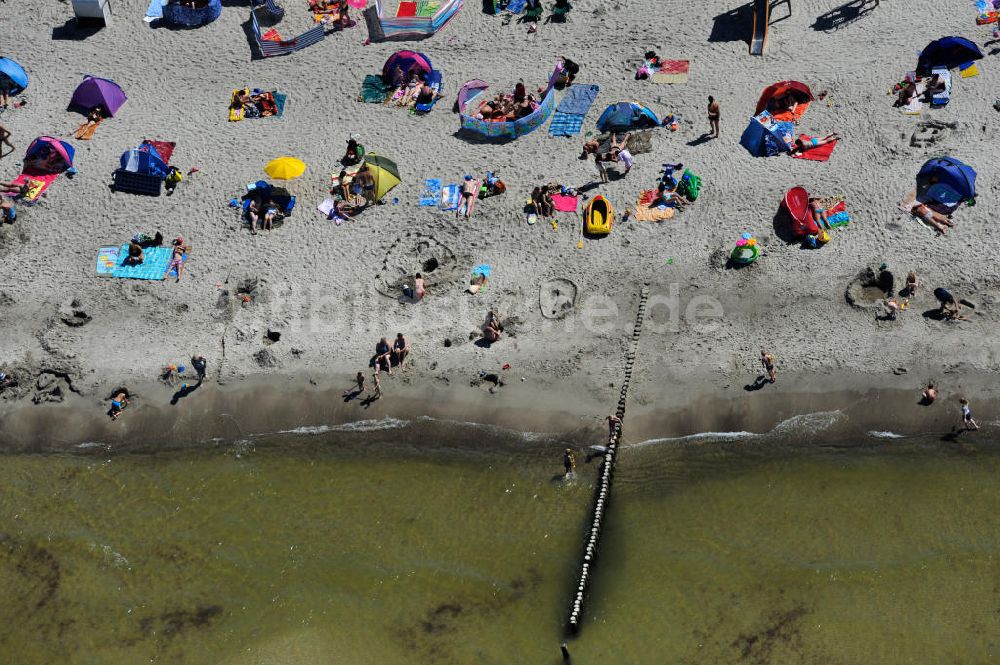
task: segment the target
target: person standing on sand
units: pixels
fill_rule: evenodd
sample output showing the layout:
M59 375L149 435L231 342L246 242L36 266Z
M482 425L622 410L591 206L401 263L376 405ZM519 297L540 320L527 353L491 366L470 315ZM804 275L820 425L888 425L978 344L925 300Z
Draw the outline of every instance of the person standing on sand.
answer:
M380 399L382 395L380 379L379 375L380 373L377 368L373 373L373 399ZM363 375L361 378L363 379Z
M960 401L963 421L963 425L966 430L978 430L979 428L978 424L973 419L968 400L963 397Z
M767 375L769 382L773 385L776 381L776 368L774 355L763 348L761 348L761 363Z
M201 354L192 356L191 363L197 374L198 378L198 384L202 383L206 377L207 371L207 359Z
M721 108L719 102L715 100L713 96L709 96L707 109L710 126L710 130L705 134L712 134L712 137L717 139L720 135L720 112Z
M356 377L356 385L357 383L356 393L360 394L365 392L365 378L363 373L359 371Z
M14 145L9 140L12 134L4 125L0 124L0 144L4 144L5 144L11 148L11 152L7 154L13 153L15 149ZM2 145L0 145L0 158L3 158Z

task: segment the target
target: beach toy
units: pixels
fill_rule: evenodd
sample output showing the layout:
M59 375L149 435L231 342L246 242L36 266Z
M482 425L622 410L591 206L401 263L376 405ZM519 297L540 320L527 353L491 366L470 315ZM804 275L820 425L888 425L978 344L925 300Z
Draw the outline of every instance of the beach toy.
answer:
M748 245L748 241L742 238L736 242L736 246L739 247L744 247Z

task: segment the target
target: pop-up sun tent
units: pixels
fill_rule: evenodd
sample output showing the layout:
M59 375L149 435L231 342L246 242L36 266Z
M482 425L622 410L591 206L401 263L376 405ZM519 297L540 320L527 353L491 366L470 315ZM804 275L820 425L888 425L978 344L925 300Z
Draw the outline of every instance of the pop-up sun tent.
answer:
M70 106L89 111L98 106L102 106L109 117L113 117L122 105L127 101L127 97L120 87L113 80L87 75L82 83L76 88L71 99Z
M114 189L122 191L159 196L163 179L168 175L169 163L174 147L173 143L160 141L144 140L137 148L125 151L120 157L120 168L113 173Z
M369 153L364 157L364 163L372 173L375 181L375 200L379 201L392 189L401 182L398 167L394 162L384 157Z
M43 136L35 139L29 146L25 154L24 161L25 169L45 173L60 173L72 167L75 150L69 143L47 136Z
M775 121L768 112L764 111L751 119L740 140L740 144L756 157L773 156L781 153L790 151L790 142L793 137L794 125L788 121Z
M0 84L7 85L9 95L16 95L21 93L28 87L29 79L27 74L21 65L11 59L0 57Z
M976 171L971 167L952 157L942 157L931 159L924 163L916 178L918 198L923 201L934 201L949 206L956 206L962 202L975 198L975 189Z
M597 121L597 129L602 132L621 132L633 129L642 129L659 126L660 122L656 115L648 108L636 102L621 101L610 105L606 108Z
M391 55L386 61L382 70L383 83L392 87L396 87L406 82L415 74L430 75L433 71L432 64L427 56L416 51L402 50Z
M917 73L923 75L929 74L932 69L939 68L951 69L972 61L982 59L983 55L978 46L969 40L961 37L949 36L930 42L921 52L918 58Z
M769 112L775 120L784 121L798 121L807 109L809 104L814 98L808 86L798 81L784 80L773 84L765 88L760 97L754 115L758 115L765 110ZM796 104L794 112L791 108L793 103Z
M454 109L457 112L461 112L469 101L480 94L490 86L484 81L477 79L472 79L463 84L458 93Z

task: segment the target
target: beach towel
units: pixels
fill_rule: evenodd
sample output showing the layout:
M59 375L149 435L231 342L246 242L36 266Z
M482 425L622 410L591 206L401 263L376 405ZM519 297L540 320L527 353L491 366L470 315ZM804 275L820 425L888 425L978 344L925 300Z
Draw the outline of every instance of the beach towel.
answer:
M232 93L229 108L229 122L236 122L241 121L244 117L245 110L243 105L236 105L237 96L241 93L249 94L249 89L234 89Z
M396 15L397 18L408 18L416 16L417 8L417 2L405 0L399 3Z
M961 64L959 68L960 70L960 78L969 78L977 76L979 73L977 65L973 62Z
M96 261L96 274L100 277L111 277L115 268L119 262L119 254L120 248L117 246L103 246L98 249Z
M637 221L652 221L657 222L671 219L676 213L675 207L663 206L649 207L650 203L655 200L658 194L656 190L645 190L640 193L635 207L632 212Z
M931 70L931 74L937 74L945 84L945 90L932 96L930 104L932 108L939 108L947 105L950 101L950 97L952 85L951 71L945 68L936 68Z
M585 115L593 104L599 93L599 86L592 84L575 84L569 88L567 92L556 107L556 110L565 113L569 113Z
M124 265L123 261L128 257L128 244L123 244L119 250L119 259L111 275L115 278L124 278L146 280L161 280L165 278L172 254L172 247L149 247L144 250L144 260L142 264L136 265Z
M507 11L513 14L518 14L523 11L526 4L526 0L510 0L507 6Z
M450 211L458 209L461 196L461 186L457 184L449 184L442 188L440 199L438 206L441 210Z
M828 161L839 141L833 141L833 142L808 149L800 153L792 155L795 158L824 162ZM806 135L801 135L800 138L803 142L807 142L812 138Z
M902 113L909 115L917 115L921 114L923 106L923 97L926 89L926 85L925 81L921 81L915 84L915 94L910 103L906 106L900 107Z
M584 119L584 114L566 113L556 111L552 117L549 130L550 135L555 136L573 136L577 135L581 132Z
M317 210L322 213L324 217L329 218L331 214L335 208L335 203L334 199L327 198L317 206Z
M578 208L578 197L559 194L553 194L552 198L555 210L562 212L576 212Z
M172 154L176 146L176 142L172 142L146 139L143 142L152 146L158 153L165 164L169 165Z
M92 123L88 121L80 125L74 132L73 137L79 140L91 140L96 132L97 128L104 120L104 118L99 118Z
M430 207L438 205L441 196L442 184L440 179L427 179L424 183L424 190L419 200L419 206Z
M151 0L144 19L148 24L163 17L163 6L167 5L167 0Z
M358 101L369 103L382 103L386 100L390 87L386 85L380 75L369 74L365 76L362 86L360 95L358 97Z
M20 185L30 183L31 186L27 194L21 197L22 200L31 203L35 202L46 189L58 178L59 174L55 173L42 173L33 172L29 173L21 173L18 177L13 180L13 184Z
M689 60L666 60L661 63L659 70L653 73L650 79L653 83L664 84L668 84L687 83L689 74Z

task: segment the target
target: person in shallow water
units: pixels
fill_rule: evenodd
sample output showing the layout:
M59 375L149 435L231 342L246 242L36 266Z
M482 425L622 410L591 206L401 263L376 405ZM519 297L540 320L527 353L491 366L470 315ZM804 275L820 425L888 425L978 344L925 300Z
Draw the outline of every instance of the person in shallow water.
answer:
M563 464L565 472L565 476L568 477L575 473L576 461L574 452L569 448L565 448L563 455Z

